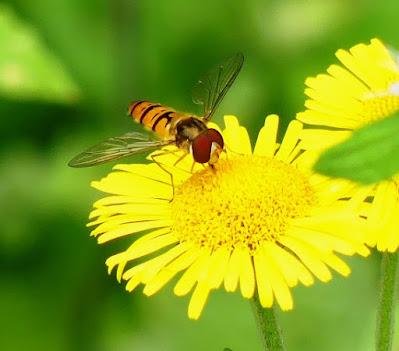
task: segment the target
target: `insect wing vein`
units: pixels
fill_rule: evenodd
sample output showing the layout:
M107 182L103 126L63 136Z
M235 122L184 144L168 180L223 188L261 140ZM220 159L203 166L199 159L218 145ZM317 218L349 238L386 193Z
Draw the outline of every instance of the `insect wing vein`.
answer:
M243 64L244 58L241 53L238 53L229 58L223 63L207 72L197 83L194 87L192 96L194 103L203 105L204 111L204 119L209 120L211 119L216 109L220 103L235 80L241 69Z
M128 133L122 136L111 138L91 147L90 148L74 157L68 164L70 167L88 167L104 163L110 161L137 154L151 151L160 147L172 144L175 141L151 139L150 137L140 133Z

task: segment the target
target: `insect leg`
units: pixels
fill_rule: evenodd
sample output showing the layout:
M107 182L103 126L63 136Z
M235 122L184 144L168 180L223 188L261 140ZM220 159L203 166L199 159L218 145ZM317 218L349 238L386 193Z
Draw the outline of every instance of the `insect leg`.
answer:
M223 149L224 153L225 151L226 153L227 158L228 156L227 150L228 151L232 153L240 156L245 156L243 155L245 154L234 151L226 145L225 144L225 149Z
M153 162L155 163L164 171L170 176L172 188L172 198L168 201L171 202L172 202L174 198L175 192L174 182L173 178L173 174L166 169L163 165L154 158L170 153L170 151L165 151L167 152L161 152L157 154L153 155L150 156Z
M226 148L223 148L222 153L225 153L226 157L226 160L230 159L229 158Z
M181 156L180 156L174 164L174 166L175 166L183 160L188 154L189 153L185 153Z
M193 161L190 172L193 173L194 168L196 163L197 162L193 160Z

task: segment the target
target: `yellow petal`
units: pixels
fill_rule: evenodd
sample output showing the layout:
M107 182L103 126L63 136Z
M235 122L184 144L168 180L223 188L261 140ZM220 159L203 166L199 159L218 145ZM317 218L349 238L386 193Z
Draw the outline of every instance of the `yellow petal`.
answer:
M163 215L170 215L170 208L169 204L163 201L159 201L159 203L151 204L144 204L136 203L122 204L106 206L99 207L94 210L90 213L90 219L96 217L105 215L109 216L118 214L145 215L154 215L158 214Z
M348 211L353 211L356 213L360 212L360 211L363 207L364 202L368 197L372 195L374 189L374 185L370 186L360 186L356 188L354 193L351 198L348 202Z
M226 271L230 256L230 252L224 247L218 249L212 254L207 280L207 284L210 288L215 289L219 288L219 287L223 281L224 276Z
M337 200L349 195L350 192L354 189L355 185L351 181L343 179L335 179L325 177L323 182L319 182L321 176L313 176L309 179L317 195L318 200L321 206L329 205L335 203ZM317 182L312 182L314 178Z
M320 280L324 282L331 280L331 274L326 265L322 262L322 258L319 252L303 242L298 240L298 239L287 236L280 238L280 242L296 254L309 270Z
M283 140L279 149L275 157L278 159L282 160L286 160L289 156L298 142L299 137L301 133L303 124L298 121L294 120L289 123L289 124Z
M241 293L243 297L247 298L251 298L253 296L255 289L255 278L252 259L248 252L249 251L243 251L240 260L240 277L239 277Z
M187 251L187 246L185 243L181 243L175 246L164 253L156 257L149 261L147 261L147 265L143 271L143 277L142 282L146 284L164 267L169 263L178 257L183 253Z
M154 162L149 164L118 164L112 168L115 170L124 171L133 175L145 178L151 180L155 182L164 183L170 185L170 179L169 175L156 164Z
M208 249L201 249L200 255L196 261L187 269L177 283L174 288L174 293L178 296L183 296L187 294L193 287L197 281L202 272L203 274L204 267L207 268L209 263L210 257L210 253Z
M355 250L356 248L352 242L353 240L344 239L333 235L334 233L333 229L331 230L332 234L319 231L321 230L314 230L307 228L291 226L287 231L287 235L302 240L306 240L306 242L310 243L314 246L323 251L328 252L332 250L339 252L346 255L352 255L356 252Z
M316 111L319 113L318 116L321 114L329 115L334 117L334 123L339 123L344 121L348 121L345 123L352 123L349 125L359 125L358 118L359 120L359 116L358 112L347 112L342 110L338 108L333 104L328 104L324 102L317 100L311 99L305 100L305 105L308 109ZM335 127L338 127L338 124L334 124ZM347 127L341 126L341 128L349 128Z
M356 253L365 256L369 255L369 251L364 245L365 239L367 236L368 230L366 221L359 217L355 217L347 213L335 213L331 212L324 215L315 216L311 217L299 218L292 221L292 227L290 231L298 233L297 238L299 238L301 234L301 230L303 227L303 238L305 238L315 245L327 245L327 238L324 234L330 235L334 237L341 238L353 247L351 250L349 246L345 247L341 246L338 241L334 240L334 250L341 251L350 255ZM332 244L334 239L332 238L328 241Z
M302 142L301 146L306 150L322 150L326 148L337 144L343 141L348 138L352 133L348 131L336 131L321 129L303 129L300 134L300 138Z
M365 85L359 80L352 75L349 71L342 67L338 65L331 65L327 70L328 73L337 80L338 84L345 88L345 93L354 98L358 98L360 96L364 96L369 90L366 85Z
M201 282L197 284L197 285L190 300L189 306L188 309L188 315L190 319L192 319L197 320L200 316L202 312L203 308L207 301L210 290L210 289L206 284L205 282Z
M131 223L120 225L115 229L106 232L98 237L98 243L104 243L111 240L124 236L150 229L155 229L164 227L168 227L172 224L172 220L156 220L152 221L147 221Z
M99 181L94 181L90 184L95 188L106 193L118 195L122 195L131 196L139 198L163 198L168 201L172 195L172 188L170 184L165 183L152 180L142 176L131 173L117 171L119 172L113 172Z
M265 243L264 248L270 256L274 260L276 265L278 266L282 273L288 286L292 287L296 286L299 281L306 286L313 284L314 280L312 275L310 273L297 258L279 246L272 243Z
M345 262L335 255L331 253L327 253L323 255L323 261L330 267L345 277L349 275L351 271L349 267Z
M127 254L129 250L133 249L138 245L139 245L143 242L148 241L153 238L163 235L170 232L169 228L163 228L160 230L156 230L144 235L138 239L125 251L121 253L112 256L106 260L106 264L108 268L108 273L110 274L114 267L118 264L116 276L119 282L121 281L124 270L129 260Z
M141 272L135 275L130 279L129 280L126 285L126 290L130 292L132 292L141 282L142 277L141 276Z
M123 273L127 263L128 263L127 254L129 251L142 243L156 237L161 236L170 232L170 228L161 228L163 229L153 231L139 238L125 251L121 253L114 255L110 257L106 260L106 264L108 268L108 273L110 274L114 267L118 264L116 276L119 282L121 281Z
M99 234L118 228L121 224L125 224L137 222L142 222L146 221L166 219L170 217L170 212L164 212L164 213L158 212L160 213L146 214L135 213L131 214L111 215L102 215L96 220L88 223L87 226L91 226L98 225L91 233L92 236L96 236Z
M264 250L261 248L267 264L264 268L267 276L268 276L275 297L282 310L290 310L293 306L293 302L291 294L286 282L285 281L281 272L273 259L268 250Z
M162 269L159 273L150 280L148 282L145 286L143 293L147 296L151 296L157 292L175 276L177 272L169 270Z
M178 244L164 253L137 266L132 267L123 274L123 279L127 280L137 274L138 269L142 274L142 282L146 283L152 279L163 267L186 251L187 249L186 245L182 244Z
M357 98L352 96L351 93L346 86L342 86L341 82L328 74L321 74L314 78L306 79L306 85L311 87L305 90L305 94L309 97L331 107L338 112L344 113L347 112L353 119L360 118L360 113L362 109L362 104Z
M143 270L145 269L147 262L138 265L131 268L130 271L129 278L124 280L128 280L128 281L126 285L126 290L130 292L132 291L141 283L143 274Z
M228 262L228 263L224 279L224 286L226 290L226 291L231 292L235 291L238 285L240 272L241 253L241 249L237 248L235 248L232 253Z
M399 226L399 222L397 216L393 217L392 218L390 222L388 222L386 230L387 231L386 250L389 252L396 252L399 246L399 238L397 234L397 229ZM394 213L399 213L399 204L397 207L398 211Z
M267 308L273 306L273 294L272 289L268 275L267 268L268 263L266 258L262 250L257 250L254 256L254 261L255 273L257 285L257 290L260 302L263 307Z
M378 184L370 213L368 218L372 226L379 228L381 223L385 223L387 218L392 211L396 203L399 201L397 188L395 183L391 181L386 181Z
M363 122L359 119L357 122L356 120L347 118L344 114L338 114L330 108L326 108L312 102L312 100L308 100L305 102L305 106L310 109L303 112L297 113L296 118L303 123L306 124L321 126L329 126L337 128L351 129L355 129Z
M163 268L162 268L160 272L151 279L146 285L143 292L148 296L155 294L158 291L174 277L179 272L184 270L192 264L199 256L200 252L196 247L185 252Z
M103 198L96 201L93 205L94 208L98 208L107 206L111 205L122 204L137 204L146 207L147 205L152 206L150 205L155 205L155 206L161 203L164 203L164 201L157 199L147 199L140 201L142 202L138 201L137 197L126 196L120 195L111 195L113 196L108 196Z
M191 176L191 172L192 166L194 172L201 169L201 165L194 162L191 154L181 149L177 149L174 147L167 147L159 151L155 151L146 158L151 161L155 165L168 175L168 182L170 183L171 179L170 175L171 173L173 177L173 181L175 186L180 184ZM162 165L163 170L159 165ZM164 171L167 170L170 174Z
M278 115L270 115L266 117L264 125L259 132L254 151L254 155L266 157L273 157L276 149L276 142L278 129L279 119Z
M179 241L174 234L164 234L166 235L159 236L155 238L141 242L133 247L129 248L126 252L125 257L126 260L131 260L142 257L157 251Z
M227 153L233 157L240 155L251 155L251 145L247 130L243 127L239 125L237 118L234 116L229 115L224 117L226 127L224 131L223 130L223 135L227 151Z

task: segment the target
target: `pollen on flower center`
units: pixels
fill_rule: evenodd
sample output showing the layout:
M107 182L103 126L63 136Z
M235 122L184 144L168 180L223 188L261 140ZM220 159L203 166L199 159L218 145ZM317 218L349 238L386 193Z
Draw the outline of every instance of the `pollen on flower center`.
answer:
M399 108L399 96L390 92L384 92L382 93L375 93L369 94L363 99L362 108L362 116L367 117L366 123L369 122L373 122L390 115L396 112Z
M275 241L285 233L290 220L300 216L306 215L315 198L314 193L306 177L293 166L275 159L251 156L230 160L219 160L214 171L209 167L193 175L175 190L175 196L172 202L172 231L182 242L186 241L194 243L202 247L208 247L214 249L224 246L228 249L243 246L253 253L261 242L268 241Z

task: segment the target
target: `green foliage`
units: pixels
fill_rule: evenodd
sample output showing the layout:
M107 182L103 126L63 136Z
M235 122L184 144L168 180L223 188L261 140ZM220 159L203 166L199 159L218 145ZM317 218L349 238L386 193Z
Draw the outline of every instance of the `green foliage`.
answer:
M66 103L74 102L79 96L79 91L76 85L66 71L63 65L57 57L46 47L35 29L20 20L10 8L3 4L0 7L0 94L9 98L42 100Z
M354 131L349 139L325 151L313 168L318 172L329 176L345 178L365 184L369 184L387 179L396 174L399 170L399 113L391 117L381 120Z

